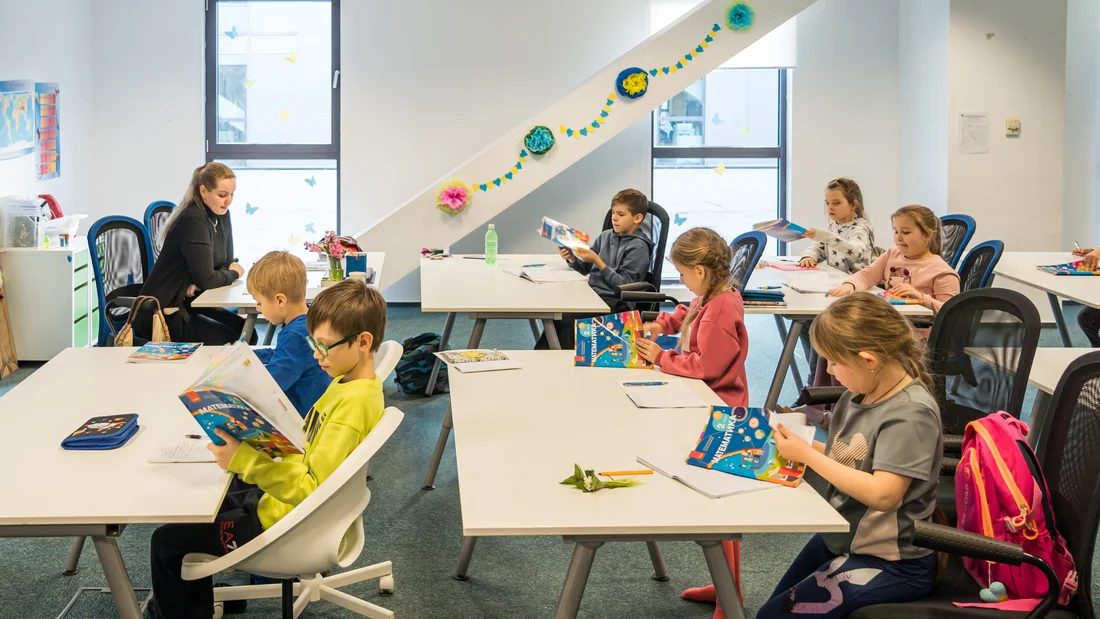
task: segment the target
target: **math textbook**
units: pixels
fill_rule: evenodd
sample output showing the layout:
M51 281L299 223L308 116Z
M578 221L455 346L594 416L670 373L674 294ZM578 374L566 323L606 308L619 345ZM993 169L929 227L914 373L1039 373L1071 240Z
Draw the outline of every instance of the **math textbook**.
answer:
M272 457L303 453L306 441L303 419L256 355L244 342L238 342L214 360L204 373L180 395L179 399L215 444L223 444L214 430L220 428L237 439Z
M128 357L127 362L132 363L159 362L174 362L185 361L193 355L202 345L201 343L182 343L164 342L156 343L150 342L141 346Z
M1059 276L1100 276L1100 270L1090 270L1082 268L1083 261L1077 261L1068 263L1037 266L1039 270Z
M550 240L571 250L579 248L588 249L591 242L590 235L575 229L567 225L556 221L547 217L543 217L540 232L542 236Z
M686 462L691 465L791 487L798 486L805 472L805 465L787 460L780 456L776 448L768 410L759 408L712 406L708 422L694 450L690 452Z
M758 223L753 226L754 230L762 232L767 235L782 241L791 242L801 239L805 233L806 229L783 218Z
M638 338L644 338L640 312L636 311L575 320L575 366L625 368L653 368L652 364L640 356L635 343Z

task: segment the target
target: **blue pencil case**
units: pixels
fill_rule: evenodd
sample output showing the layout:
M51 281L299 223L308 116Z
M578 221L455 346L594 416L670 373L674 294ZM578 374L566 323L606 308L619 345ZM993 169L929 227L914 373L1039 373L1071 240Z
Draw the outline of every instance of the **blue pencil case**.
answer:
M62 449L71 450L106 450L115 449L125 444L139 429L137 422L138 418L137 414L118 415L95 417L90 419L61 442Z

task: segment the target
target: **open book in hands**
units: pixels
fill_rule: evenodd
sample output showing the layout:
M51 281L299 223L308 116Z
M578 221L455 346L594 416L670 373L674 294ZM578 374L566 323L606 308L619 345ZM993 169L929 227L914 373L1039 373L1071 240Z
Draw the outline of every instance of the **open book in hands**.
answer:
M582 232L562 223L556 221L547 217L543 217L540 233L542 236L553 241L558 244L572 250L579 248L589 249L591 240L589 234Z

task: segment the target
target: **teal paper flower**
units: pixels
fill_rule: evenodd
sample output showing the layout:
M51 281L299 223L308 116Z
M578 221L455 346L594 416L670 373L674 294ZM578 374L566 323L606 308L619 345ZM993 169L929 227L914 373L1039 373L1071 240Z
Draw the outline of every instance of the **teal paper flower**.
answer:
M541 155L549 151L555 145L555 138L552 131L547 126L536 126L530 130L524 139L524 145L532 154Z
M755 14L752 8L747 4L742 2L738 2L730 6L727 10L727 24L730 29L735 31L739 31L747 29L753 24L755 18Z

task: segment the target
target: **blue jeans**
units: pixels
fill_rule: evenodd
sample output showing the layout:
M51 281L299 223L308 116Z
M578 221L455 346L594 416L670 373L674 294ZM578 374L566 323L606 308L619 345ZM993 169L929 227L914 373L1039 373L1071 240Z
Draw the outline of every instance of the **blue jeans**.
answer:
M815 535L798 555L777 586L771 597L758 612L757 619L812 617L839 619L862 607L885 603L902 603L919 599L927 595L932 589L936 575L937 557L935 553L920 559L889 561L874 556L854 554L838 556L829 551L819 535Z

